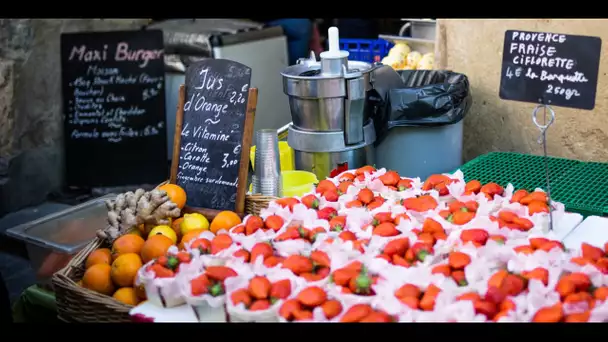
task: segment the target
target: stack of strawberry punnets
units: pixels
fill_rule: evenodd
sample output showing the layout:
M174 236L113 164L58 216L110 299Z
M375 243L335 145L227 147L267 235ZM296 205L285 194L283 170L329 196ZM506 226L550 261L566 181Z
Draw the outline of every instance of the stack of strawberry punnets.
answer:
M504 188L495 183L465 182L461 173L430 176L427 180L404 178L395 172L366 166L319 182L315 191L298 198L284 198L274 201L257 216L249 216L227 233L216 235L206 232L186 244L183 251L170 251L175 255L167 265L175 275L171 280L158 281L170 273L161 270L167 258L155 261L140 273L141 282L155 284L160 295L179 299L197 308L216 308L234 321L409 322L439 321L538 322L580 322L608 320L608 247L583 244L579 250L566 250L549 228L548 212L551 205L555 223L565 214L563 205L550 201L541 189L530 192L514 189L511 184ZM190 265L173 271L175 262L186 262Z

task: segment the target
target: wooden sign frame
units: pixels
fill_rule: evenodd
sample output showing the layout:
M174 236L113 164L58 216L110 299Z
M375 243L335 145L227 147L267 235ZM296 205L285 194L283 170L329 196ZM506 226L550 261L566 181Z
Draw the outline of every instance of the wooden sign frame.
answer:
M237 192L234 211L242 218L245 214L245 199L247 191L248 179L248 170L250 159L250 149L252 144L255 115L257 104L258 88L249 88L248 95L247 107L245 115L245 120L241 145L241 154L239 166ZM177 184L177 177L181 147L181 136L183 125L185 99L186 97L186 88L183 83L179 88L173 148L173 155L170 173L170 184ZM183 210L186 214L195 212L204 215L207 219L211 220L221 211L216 209L206 208L202 208L186 206Z

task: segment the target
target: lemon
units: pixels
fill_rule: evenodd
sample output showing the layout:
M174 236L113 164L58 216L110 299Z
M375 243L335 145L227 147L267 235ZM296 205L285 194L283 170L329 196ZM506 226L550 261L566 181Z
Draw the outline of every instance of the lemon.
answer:
M165 225L160 225L155 227L149 232L148 238L155 235L163 235L168 238L175 244L177 243L177 235L173 229L169 226Z
M191 231L196 230L202 230L206 231L209 230L209 222L202 214L196 213L190 214L185 214L181 223L180 228L182 236L184 236Z

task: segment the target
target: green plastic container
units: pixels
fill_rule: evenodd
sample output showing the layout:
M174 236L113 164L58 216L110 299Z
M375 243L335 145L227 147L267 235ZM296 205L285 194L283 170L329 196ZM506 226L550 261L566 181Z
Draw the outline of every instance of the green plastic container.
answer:
M585 216L594 215L603 216L608 215L608 163L588 163L563 158L549 157L549 166L551 186L551 194L554 200L563 203L568 211L580 213ZM510 152L493 152L474 159L463 165L460 169L463 173L466 181L477 179L482 183L495 182L503 186L512 183L516 189L525 189L529 191L539 188L546 189L546 175L544 157Z

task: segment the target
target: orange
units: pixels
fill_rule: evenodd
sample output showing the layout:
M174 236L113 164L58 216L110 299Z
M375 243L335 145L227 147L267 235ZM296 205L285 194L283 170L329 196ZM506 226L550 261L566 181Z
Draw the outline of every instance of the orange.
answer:
M186 203L186 193L184 189L177 185L173 184L166 184L159 187L158 189L166 192L172 202L173 202L181 209L183 209Z
M140 301L136 294L136 292L133 288L129 287L124 287L119 289L114 293L113 298L125 304L133 306L137 305Z
M120 287L125 287L132 286L138 271L143 265L141 259L139 255L134 253L127 253L121 255L112 263L111 270L111 277L113 282Z
M96 264L87 269L84 274L82 281L83 287L102 294L109 295L113 293L115 288L113 283L111 279L111 271L112 267L107 264Z
M185 249L185 244L197 238L204 230L200 229L198 230L194 230L189 232L185 235L183 236L179 245L178 246L179 249Z
M110 249L106 248L101 248L94 251L88 256L86 260L85 267L87 269L93 265L98 264L105 264L110 265L112 262L112 258Z
M146 300L147 298L147 296L145 290L145 286L142 284L138 285L134 280L133 287L137 296L140 300Z
M224 229L228 231L230 229L242 222L241 218L235 212L229 211L223 211L218 213L212 221L210 227L210 231L215 234L220 230Z
M139 254L141 251L145 242L143 238L137 235L131 234L127 234L120 237L114 241L112 248L112 254L114 261L119 256L123 254L130 253L134 253Z
M173 245L172 241L164 235L153 235L145 242L141 251L141 256L144 263L146 263L154 259L166 254L168 249Z
M178 237L179 238L181 234L181 223L183 220L183 216L172 221L171 226L171 227L176 233Z

